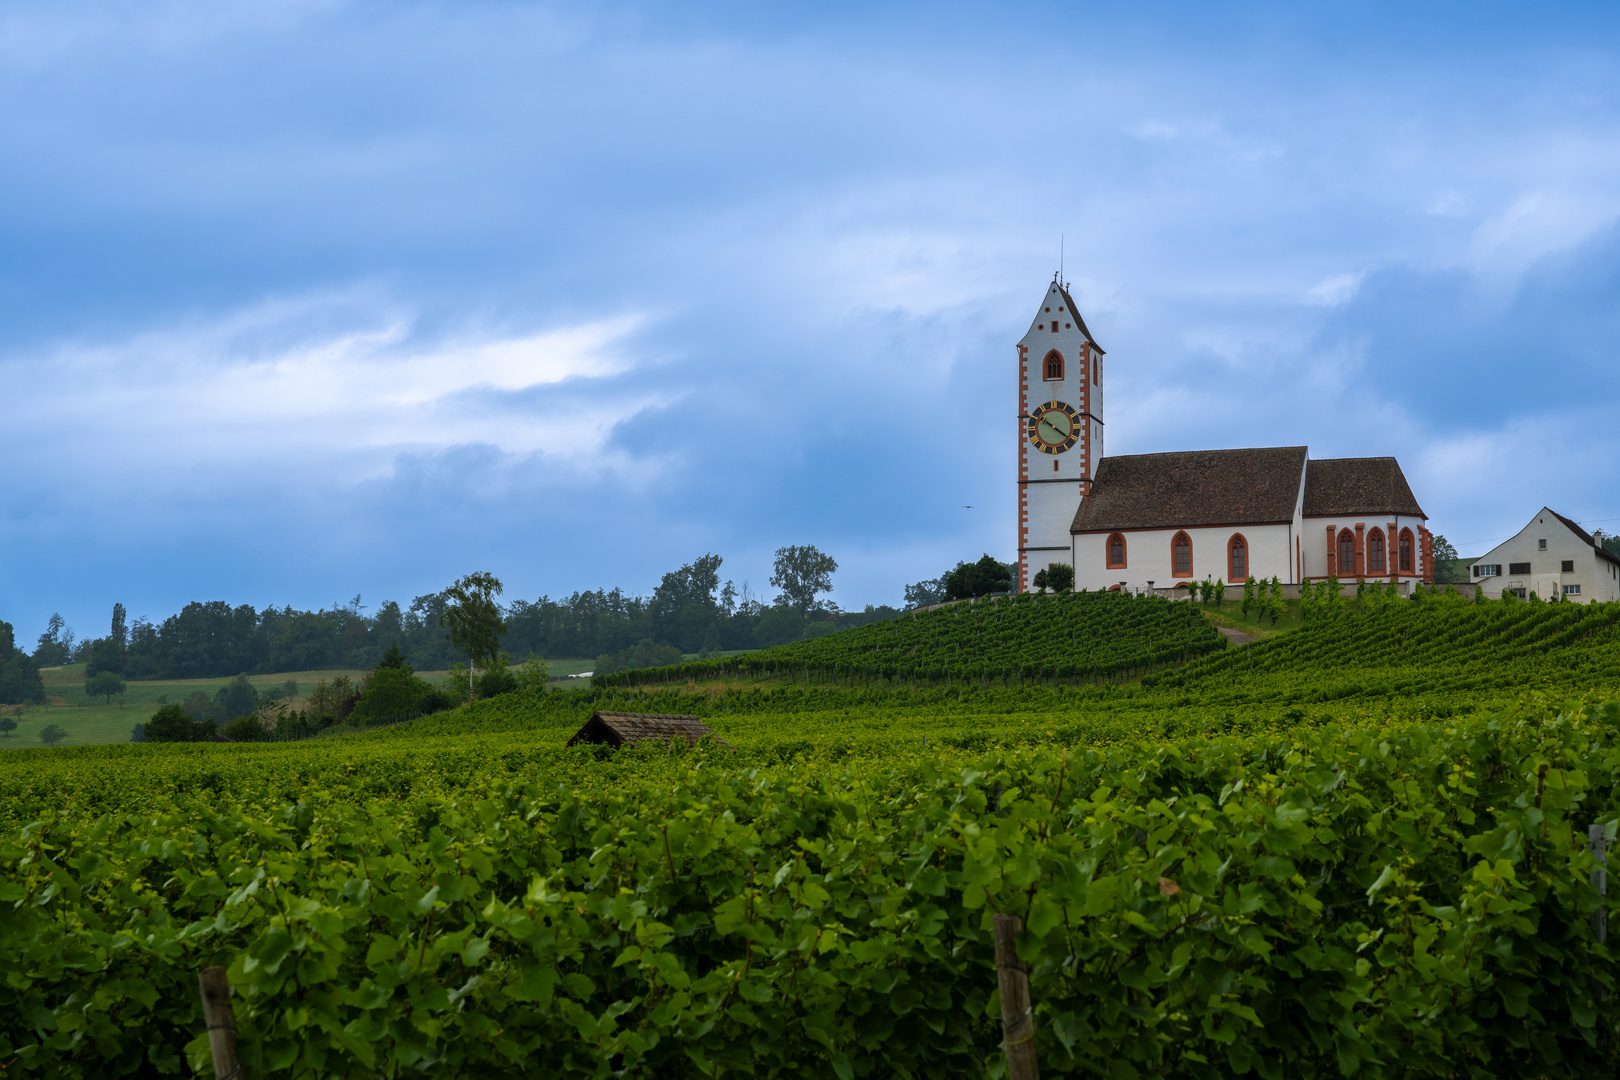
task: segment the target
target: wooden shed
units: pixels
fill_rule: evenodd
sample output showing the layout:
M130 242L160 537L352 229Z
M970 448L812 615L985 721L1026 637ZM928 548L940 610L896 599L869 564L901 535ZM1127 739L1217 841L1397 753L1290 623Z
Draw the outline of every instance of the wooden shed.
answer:
M616 746L632 745L649 740L668 746L673 739L684 739L689 747L705 736L713 736L713 732L696 717L689 715L628 713L596 711L566 745L593 744ZM733 748L715 736L717 742L728 749Z

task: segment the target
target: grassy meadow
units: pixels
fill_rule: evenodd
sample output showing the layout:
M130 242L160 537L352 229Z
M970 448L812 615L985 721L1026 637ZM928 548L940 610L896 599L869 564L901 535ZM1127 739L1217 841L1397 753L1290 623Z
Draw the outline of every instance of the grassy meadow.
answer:
M0 707L0 711L18 721L18 728L0 739L0 749L39 746L39 731L54 723L69 733L59 746L128 742L134 725L143 722L163 704L179 704L198 689L211 696L233 679L226 677L173 680L127 681L125 694L114 697L110 703L101 698L87 698L83 692L85 664L41 669L48 704ZM249 680L261 694L292 680L298 684L299 695L289 702L293 709L304 708L304 699L317 683L344 675L357 682L366 672L349 668L249 675ZM589 680L567 678L591 670L591 659L562 659L547 662L553 680L566 680L565 685L589 685ZM448 675L445 671L418 673L424 678L437 683Z

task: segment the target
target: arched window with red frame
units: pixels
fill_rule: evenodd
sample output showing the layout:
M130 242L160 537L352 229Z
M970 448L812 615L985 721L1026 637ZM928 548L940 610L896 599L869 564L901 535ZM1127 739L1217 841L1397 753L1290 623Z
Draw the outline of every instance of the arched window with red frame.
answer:
M1375 526L1368 534L1367 541L1367 574L1383 574L1387 572L1387 560L1385 538L1381 530Z
M1183 531L1178 531L1172 539L1172 577L1181 578L1191 577L1193 573L1193 562L1192 543L1189 535Z
M1353 576L1355 572L1354 547L1354 535L1347 527L1338 534L1338 552L1336 576L1340 577Z
M1246 581L1249 575L1249 554L1246 540L1242 534L1233 534L1229 541L1228 550L1228 574L1227 581L1232 582L1241 582Z
M1109 569L1116 569L1127 568L1127 552L1125 538L1122 533L1116 532L1109 535L1106 542L1106 564Z
M1056 381L1064 379L1064 357L1056 350L1052 350L1046 356L1044 362L1044 379L1050 381Z
M1409 529L1403 528L1399 536L1399 568L1402 573L1413 573L1413 534Z

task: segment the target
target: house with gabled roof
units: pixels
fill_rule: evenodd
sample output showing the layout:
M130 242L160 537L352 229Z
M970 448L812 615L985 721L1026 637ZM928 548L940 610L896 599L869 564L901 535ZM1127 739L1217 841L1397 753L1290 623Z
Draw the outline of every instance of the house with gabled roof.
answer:
M1497 598L1507 592L1526 600L1532 593L1542 600L1559 599L1576 602L1602 602L1620 600L1620 558L1605 548L1600 540L1570 519L1544 506L1519 532L1470 564L1470 578L1487 597Z
M1295 585L1308 580L1433 582L1432 541L1425 515L1393 456L1311 460L1306 446L1104 456L1103 357L1065 283L1053 279L1018 346L1020 423L1018 498L1019 590L1030 588L1035 571L1066 561L1075 568L1075 589L1170 587L1186 581L1221 579L1232 585L1263 576Z

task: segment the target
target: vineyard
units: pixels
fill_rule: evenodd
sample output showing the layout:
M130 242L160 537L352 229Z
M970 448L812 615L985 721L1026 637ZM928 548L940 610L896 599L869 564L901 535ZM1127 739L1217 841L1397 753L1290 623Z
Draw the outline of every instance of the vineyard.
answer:
M1226 640L1189 604L1114 593L1084 593L1056 595L1023 594L949 606L741 656L614 674L599 680L602 685L629 686L653 682L782 676L862 686L977 684L998 685L1092 683L1122 675L1136 675L1224 648Z
M6 1075L103 1077L211 1073L196 973L226 966L248 1077L860 1077L1004 1076L991 914L1020 915L1040 1066L1045 1076L1534 1077L1614 1074L1620 969L1593 929L1620 893L1595 889L1588 827L1616 839L1620 801L1620 606L1465 603L1434 599L1315 611L1305 628L1232 650L1218 643L1173 669L1145 661L1195 606L1109 598L1083 604L961 605L911 619L913 665L948 667L979 608L1016 673L1000 678L853 676L856 653L824 653L826 676L803 659L857 630L796 646L797 680L677 680L514 695L364 734L301 743L124 745L13 752L0 781L0 1056ZM735 749L564 747L593 709L696 713ZM1096 627L1121 612L1138 615L1136 664L1094 681L1043 676L1067 645L1039 654L1060 619ZM871 658L875 669L898 663L899 638Z
M1620 604L1473 603L1441 596L1422 603L1381 604L1317 616L1303 628L1223 655L1204 658L1177 669L1142 678L1144 690L1198 687L1204 698L1254 701L1287 697L1309 700L1419 692L1442 695L1455 691L1510 690L1536 684L1616 685L1620 680Z

